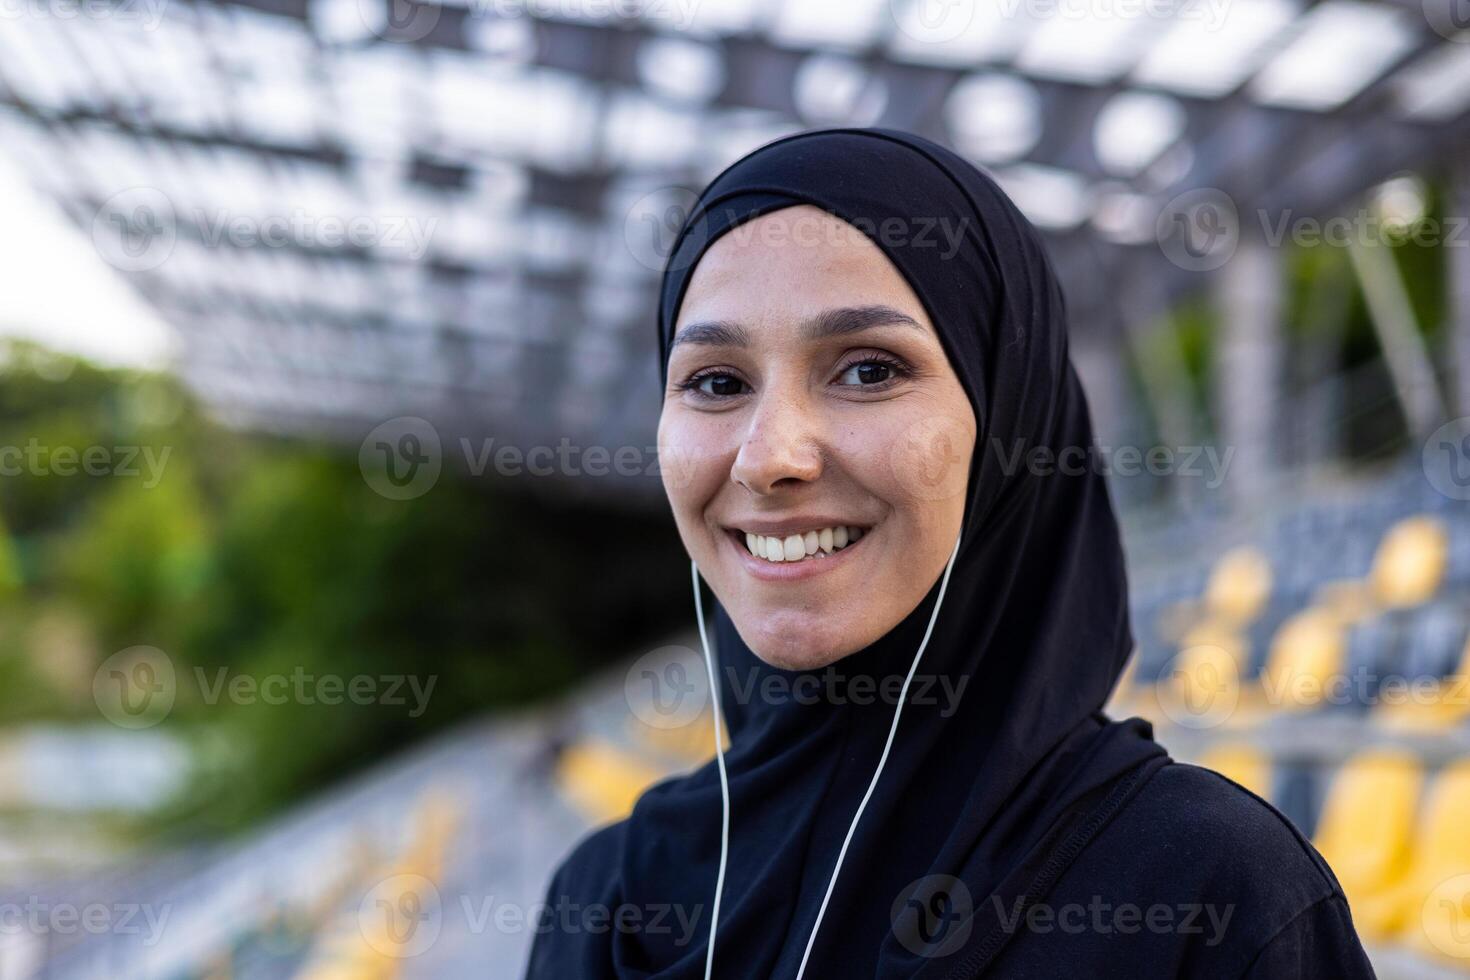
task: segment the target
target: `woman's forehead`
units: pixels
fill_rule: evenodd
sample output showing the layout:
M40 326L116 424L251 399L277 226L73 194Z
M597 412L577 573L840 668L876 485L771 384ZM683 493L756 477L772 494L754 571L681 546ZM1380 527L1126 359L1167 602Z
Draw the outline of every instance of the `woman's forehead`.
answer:
M678 325L709 319L752 321L808 316L836 306L884 305L899 309L928 326L928 316L907 281L879 247L859 229L815 207L804 205L775 211L732 228L710 246L693 271L678 315Z

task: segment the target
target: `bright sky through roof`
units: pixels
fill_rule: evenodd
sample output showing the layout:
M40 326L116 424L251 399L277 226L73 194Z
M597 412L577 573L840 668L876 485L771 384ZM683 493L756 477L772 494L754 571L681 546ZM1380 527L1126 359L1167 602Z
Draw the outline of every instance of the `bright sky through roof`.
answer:
M0 156L0 212L7 220L0 234L0 267L5 287L0 292L0 335L28 337L59 350L77 353L103 364L159 368L165 366L172 347L173 334L147 304L99 254L87 234L73 226L58 208L31 189L23 174L8 160Z

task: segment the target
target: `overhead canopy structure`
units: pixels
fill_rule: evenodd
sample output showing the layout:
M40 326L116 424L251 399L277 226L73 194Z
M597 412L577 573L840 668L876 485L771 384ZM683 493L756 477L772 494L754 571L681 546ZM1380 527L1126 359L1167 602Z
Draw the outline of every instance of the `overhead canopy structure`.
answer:
M695 188L738 155L771 138L809 126L876 123L943 139L993 172L1050 239L1080 337L1105 334L1134 316L1128 284L1146 284L1144 306L1167 304L1210 277L1212 250L1260 232L1261 215L1328 216L1395 171L1441 161L1470 131L1470 42L1449 0L799 0L471 0L470 6L397 0L121 0L73 5L30 3L21 17L0 18L0 151L12 155L180 333L181 373L224 417L242 425L358 438L379 421L405 413L429 417L447 438L495 436L521 445L648 446L657 412L652 298L662 255Z

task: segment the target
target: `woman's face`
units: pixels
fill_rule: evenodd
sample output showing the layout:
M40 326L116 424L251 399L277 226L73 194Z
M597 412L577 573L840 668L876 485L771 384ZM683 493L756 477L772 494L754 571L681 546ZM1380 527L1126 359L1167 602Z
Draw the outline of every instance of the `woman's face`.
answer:
M677 321L659 430L664 483L682 540L747 645L771 665L789 669L819 668L877 641L914 609L941 574L960 530L977 425L971 405L917 296L877 246L857 229L811 206L782 209L731 230L709 247L693 274Z

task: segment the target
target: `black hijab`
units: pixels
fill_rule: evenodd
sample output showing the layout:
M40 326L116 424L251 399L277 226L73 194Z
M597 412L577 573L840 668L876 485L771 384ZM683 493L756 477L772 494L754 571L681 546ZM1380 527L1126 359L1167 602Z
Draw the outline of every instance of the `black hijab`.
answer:
M1038 899L1145 775L1167 760L1144 721L1111 722L1100 712L1132 648L1120 537L1102 476L1086 462L1093 440L1088 408L1068 356L1065 302L1039 235L992 179L949 150L910 134L878 129L839 129L799 134L762 147L728 168L707 187L677 240L663 280L658 323L663 370L682 298L703 250L727 231L764 213L799 204L814 205L858 227L882 249L923 303L974 409L978 425L960 544L951 580L918 673L965 686L957 707L936 694L907 704L883 775L856 830L808 964L806 977L973 977L1006 941L996 911ZM715 977L795 977L840 847L882 751L895 706L891 698L769 699L741 695L775 674L791 689L796 673L767 666L742 642L725 610L715 604L714 637L723 711L729 731L730 857L718 925ZM702 978L720 847L721 790L714 762L686 777L660 783L642 797L628 820L590 836L558 872L547 902L636 906L645 927L599 931L556 928L537 937L529 977ZM939 593L937 579L924 600L883 639L815 675L872 676L877 688L907 672ZM693 935L648 928L654 906L700 913ZM940 229L961 231L953 248Z

